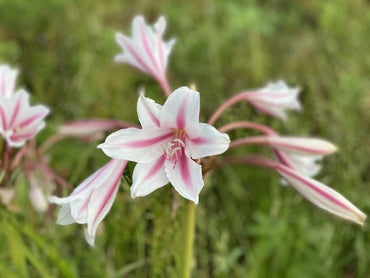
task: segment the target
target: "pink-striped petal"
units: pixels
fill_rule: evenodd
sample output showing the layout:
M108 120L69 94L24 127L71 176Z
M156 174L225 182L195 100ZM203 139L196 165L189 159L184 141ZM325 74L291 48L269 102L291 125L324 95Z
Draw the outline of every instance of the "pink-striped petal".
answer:
M279 174L285 179L304 197L320 208L330 213L339 217L356 223L362 225L366 219L366 215L340 194L331 188L313 179L304 176L289 168L285 166L281 165L278 169Z
M331 154L337 151L337 147L331 143L327 141L320 139L316 138L294 137L277 136L273 135L274 136L257 136L244 138L236 140L231 143L231 147L236 147L241 145L250 144L263 144L268 145L275 149L292 152L299 154L306 155L311 155L315 156L320 155L326 155Z
M173 132L166 129L143 130L132 128L128 128L113 133L107 137L105 142L97 147L101 148L106 155L112 157L112 158L128 160L143 163L148 163L160 157L163 153L168 144L172 140Z
M154 128L159 128L160 126L160 121L159 119L162 106L156 103L151 99L147 98L142 94L141 94L138 100L137 107L138 118L143 129Z
M112 160L112 164L111 166L114 170L110 176L109 179L99 186L95 187L94 191L93 191L87 206L88 213L87 216L87 232L91 238L94 238L96 233L97 227L107 214L111 208L119 187L121 177L125 168L127 164L127 161L117 160ZM89 245L94 245L94 241L89 240Z
M299 154L312 155L316 156L319 155L326 155L331 154L337 151L337 147L331 143L325 140L316 138L293 137L273 136L266 136L266 143L272 147L281 150L289 151L294 152Z
M179 129L184 130L189 138L192 139L199 137L199 112L200 108L199 93L190 89L187 87L180 87L173 92L168 98L163 107L160 114L160 123L162 128L168 128Z
M201 166L199 165L183 153L179 158L176 165L174 164L172 160L165 160L165 169L169 180L179 194L185 198L192 201L197 205L199 198L199 194L203 187L204 183L202 177Z
M133 174L133 183L131 187L131 197L134 198L138 197L145 196L162 187L168 183L169 181L164 168L165 157L161 156L160 158L149 163L138 163L135 168Z
M217 129L210 125L203 123L199 123L199 137L192 139L186 140L186 147L190 155L194 159L198 159L203 157L215 155L220 154L224 152L228 149L230 142L229 136L225 133L220 133Z

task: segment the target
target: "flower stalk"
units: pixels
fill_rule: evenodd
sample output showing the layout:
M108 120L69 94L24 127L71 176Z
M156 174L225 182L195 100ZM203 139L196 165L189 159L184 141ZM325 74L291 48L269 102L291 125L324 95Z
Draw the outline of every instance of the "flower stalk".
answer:
M182 261L182 268L181 277L183 278L187 278L191 277L192 264L193 254L194 239L195 231L195 225L196 209L195 211L196 206L192 201L186 200L185 203L185 237L183 250L184 250Z

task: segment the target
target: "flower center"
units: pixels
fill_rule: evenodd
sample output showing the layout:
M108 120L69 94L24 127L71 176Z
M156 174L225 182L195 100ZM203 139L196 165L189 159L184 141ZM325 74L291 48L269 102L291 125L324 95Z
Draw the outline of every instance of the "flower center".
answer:
M175 168L179 160L182 156L184 154L185 144L185 142L184 144L186 134L185 133L182 129L177 129L174 133L172 141L167 143L169 144L167 146L164 150L165 159L170 160L173 162L173 168Z

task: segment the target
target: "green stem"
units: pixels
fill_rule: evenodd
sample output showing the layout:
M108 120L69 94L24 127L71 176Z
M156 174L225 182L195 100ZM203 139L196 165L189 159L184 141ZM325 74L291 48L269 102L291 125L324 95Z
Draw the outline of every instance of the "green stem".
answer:
M193 253L194 235L195 231L195 208L196 206L192 201L186 200L185 209L185 228L184 253L182 263L182 273L181 277L184 278L190 278L191 276L192 263Z

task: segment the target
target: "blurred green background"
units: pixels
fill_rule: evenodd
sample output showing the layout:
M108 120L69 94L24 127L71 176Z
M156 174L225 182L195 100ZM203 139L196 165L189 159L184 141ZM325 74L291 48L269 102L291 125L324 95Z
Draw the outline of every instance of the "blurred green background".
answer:
M244 89L261 87L267 82L283 78L289 85L303 88L300 98L304 108L303 113L291 113L287 123L258 114L245 103L234 107L216 125L239 119L250 119L271 125L285 134L310 135L326 138L338 145L340 152L323 160L323 169L317 178L345 195L366 213L370 213L370 139L370 3L364 0L300 1L175 1L31 0L0 0L0 62L10 64L20 69L18 84L33 93L32 102L45 104L52 109L47 128L37 138L41 142L63 122L90 117L112 118L137 122L135 109L138 87L145 86L147 95L162 103L164 99L157 84L151 79L126 65L113 63L113 57L121 51L114 41L114 33L119 30L131 34L131 19L137 14L143 14L151 24L161 15L166 15L168 24L166 38L178 37L169 64L170 79L173 88L195 82L201 94L202 122L226 98ZM265 169L238 166L221 169L210 176L197 208L197 221L194 277L368 277L370 269L370 241L369 224L362 228L337 219L312 206L291 188L280 186L278 176ZM35 213L27 197L27 183L20 176L18 184L17 213L0 208L0 277L177 277L177 263L182 253L183 229L183 199L175 217L171 217L172 187L168 186L144 198L131 200L129 192L130 180L128 176L122 179L120 191L96 238L96 248L90 248L84 239L82 225L59 226L55 224L56 214L46 216ZM50 154L52 166L75 186L108 160L96 147L96 143L84 143L68 140L55 145ZM249 134L239 131L231 137ZM67 188L62 194L66 196L71 192ZM256 150L250 147L244 151Z

